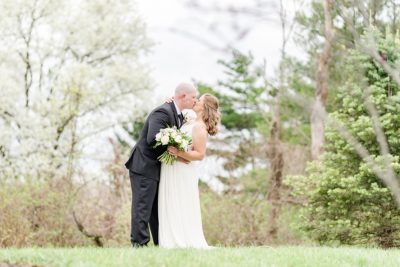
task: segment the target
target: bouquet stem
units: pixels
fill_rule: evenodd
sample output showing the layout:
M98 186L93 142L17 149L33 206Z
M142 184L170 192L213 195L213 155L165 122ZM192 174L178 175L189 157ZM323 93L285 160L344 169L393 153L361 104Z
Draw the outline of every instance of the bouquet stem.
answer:
M168 151L165 151L163 154L158 157L158 158L161 162L166 164L168 165L172 165L176 160L176 156L174 156L168 153Z

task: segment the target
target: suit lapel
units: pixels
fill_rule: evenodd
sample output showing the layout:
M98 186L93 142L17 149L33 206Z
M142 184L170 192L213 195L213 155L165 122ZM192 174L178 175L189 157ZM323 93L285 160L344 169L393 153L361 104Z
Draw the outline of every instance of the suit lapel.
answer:
M176 124L177 128L180 128L179 119L177 112L177 111L173 102L169 103L169 104L173 112L174 117L175 121L175 126Z

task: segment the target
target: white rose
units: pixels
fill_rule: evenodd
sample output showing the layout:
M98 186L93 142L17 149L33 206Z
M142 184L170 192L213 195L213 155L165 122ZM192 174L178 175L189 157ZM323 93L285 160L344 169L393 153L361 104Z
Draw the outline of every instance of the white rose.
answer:
M157 140L155 141L160 141L162 136L162 133L161 132L157 134L155 138Z
M163 136L162 135L161 140L162 145L167 145L169 141L169 137L167 136Z
M164 136L169 138L170 134L168 131L162 131L162 135L161 138L164 137Z
M188 148L188 141L184 140L183 140L181 144L182 150L183 148L186 152Z
M177 135L177 133L175 132L171 132L170 136L173 138L175 138Z
M182 141L182 137L179 135L174 138L174 139L176 143L181 143Z

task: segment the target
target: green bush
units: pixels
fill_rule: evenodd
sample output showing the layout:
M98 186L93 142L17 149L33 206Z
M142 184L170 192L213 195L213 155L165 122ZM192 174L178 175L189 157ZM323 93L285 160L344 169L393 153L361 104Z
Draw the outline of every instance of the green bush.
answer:
M400 247L400 210L397 206L390 191L360 157L350 143L335 130L328 127L326 131L326 152L321 162L312 163L307 167L308 176L296 176L288 178L288 183L292 186L297 195L308 198L307 207L303 210L304 218L303 228L313 238L323 244L341 244L392 247ZM330 115L340 120L353 135L368 151L375 162L383 167L383 162L372 121L364 103L366 89L370 90L369 100L374 103L379 113L379 119L388 142L392 164L396 174L400 174L400 116L400 88L376 61L361 53L354 51L348 60L344 72L348 76L343 86L339 91L338 99L341 104L340 108ZM379 50L381 55L391 65L398 65L400 50L398 46L399 40L387 34L386 38L379 38Z

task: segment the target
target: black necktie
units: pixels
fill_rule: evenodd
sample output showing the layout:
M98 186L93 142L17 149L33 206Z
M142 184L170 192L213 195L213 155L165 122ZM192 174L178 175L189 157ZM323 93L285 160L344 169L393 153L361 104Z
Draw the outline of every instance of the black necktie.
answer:
M180 121L180 127L183 123L184 117L182 113L181 112L178 116Z

